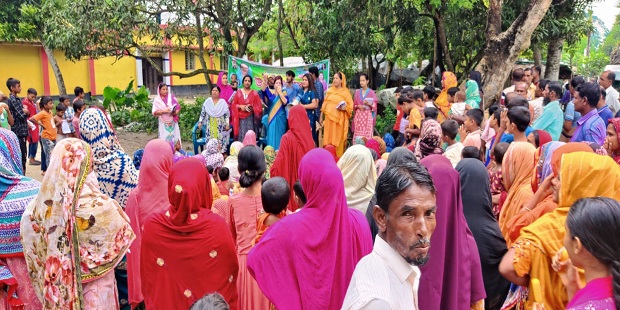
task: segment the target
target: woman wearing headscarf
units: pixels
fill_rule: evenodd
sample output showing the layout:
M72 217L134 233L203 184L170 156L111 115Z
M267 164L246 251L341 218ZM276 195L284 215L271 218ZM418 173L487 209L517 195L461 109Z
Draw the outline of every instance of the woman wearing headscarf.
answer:
M428 255L432 257L425 265L421 266L421 278L418 292L420 309L483 309L484 301L486 295L477 245L465 219L463 212L459 174L446 157L439 155L431 155L423 159L420 163L427 168L437 191L436 212L435 216L437 225L430 239L431 246Z
M29 277L20 237L20 221L27 206L37 195L41 186L39 182L30 178L23 176L20 151L18 138L12 131L0 128L0 220L2 224L0 228L0 285L4 288L0 293L0 308L9 309L13 306L23 306L19 309L36 310L43 308L35 292Z
M273 165L276 157L276 153L275 149L271 146L267 145L263 151L264 153L266 164L266 168L265 177L266 179L270 179L271 175L271 168Z
M428 119L423 122L420 136L415 145L414 153L418 161L429 155L434 154L442 154L443 152L441 147L442 141L441 142L442 133L441 126L436 120Z
M338 161L337 165L343 176L346 197L348 207L353 208L365 213L371 199L375 193L375 189L377 178L376 168L369 149L361 145L355 145L347 149L342 158Z
M510 228L507 222L518 212L522 209L533 196L533 192L531 186L531 180L534 169L534 157L536 149L533 145L527 142L513 142L509 147L503 159L502 170L502 177L504 186L507 191L506 199L503 202L499 217L499 223L501 231L509 246L511 245L509 235Z
M459 173L461 184L461 196L463 207L463 213L470 229L477 244L486 296L485 301L485 310L499 310L502 306L511 284L499 272L498 268L503 256L507 251L506 244L493 213L488 173L483 163L477 159L464 158L457 164L456 169Z
M115 309L119 307L113 270L123 257L135 237L127 217L117 202L99 191L95 174L92 168L93 161L91 148L83 141L72 138L61 140L51 154L52 158L38 195L28 206L21 220L21 233L25 256L30 276L35 290L45 309Z
M520 234L522 228L528 226L543 215L551 212L557 208L557 204L553 200L553 191L551 181L553 177L551 164L552 158L556 152L560 155L576 152L593 152L586 143L567 143L555 141L546 144L539 149L536 153L535 162L536 167L531 182L532 188L535 193L528 203L508 221L509 232L508 237L510 239L509 243L516 241Z
M180 106L175 97L171 92L168 86L163 82L158 85L158 93L153 102L152 115L158 118L159 126L159 138L169 142L175 143L181 140L180 132L178 124L178 115L180 110Z
M550 134L547 132L543 130L533 130L527 137L528 142L535 146L537 148L538 148L553 140Z
M230 133L230 115L229 106L225 98L223 97L219 86L215 86L211 91L211 97L206 99L203 104L200 116L198 122L197 128L201 129L203 123L206 124L206 136L207 140L216 139L221 143L221 152L225 153L228 146ZM231 92L233 89L228 86ZM222 75L220 72L220 79Z
M378 136L373 136L372 139L376 141L379 145L379 151L378 156L381 157L386 151L387 146L385 140Z
M302 106L296 105L289 110L288 125L289 129L283 136L281 140L280 148L276 156L270 171L270 177L280 176L286 179L289 186L292 189L298 178L298 173L299 165L302 159L308 152L314 148L314 142L310 128L309 121L306 111ZM298 207L294 199L294 191L291 190L288 209L294 212Z
M172 154L168 151L169 147L165 141L160 139L156 139L148 142L145 148L145 154L142 161L142 169L140 173L137 187L131 191L127 203L126 212L131 222L131 226L136 236L136 240L131 245L127 257L127 267L129 294L129 303L133 309L144 300L141 287L140 264L140 260L142 236L142 228L146 222L152 215L165 212L169 205L168 198L165 194L168 190L168 178L170 170L173 164Z
M117 201L124 210L130 192L137 186L138 180L138 175L137 171L133 165L132 160L125 152L121 146L116 135L113 130L109 125L103 112L97 109L88 109L81 114L79 127L81 136L84 142L88 143L92 151L93 171L98 181L101 192L105 195ZM127 304L128 296L127 290L126 267L124 261L117 266L116 277L119 292L118 296L121 306Z
M100 110L94 109L87 109L82 114L80 120L80 133L84 141L89 144L93 152L93 159L94 171L97 177L102 192L109 197L116 200L124 209L128 197L131 190L137 186L138 179L138 175L132 160L125 152L120 144L116 135L113 130L109 126L104 115Z
M207 166L211 166L214 170L218 169L222 167L224 163L224 159L221 151L220 150L220 145L218 140L214 139L210 139L205 147L204 151L200 154L205 158L205 163Z
M257 144L256 133L252 130L248 130L250 131L247 131L245 136L242 142L243 146L249 146L249 145L253 146L257 146Z
M299 170L300 181L307 199L303 210L285 217L270 227L260 241L249 254L248 265L251 273L264 293L277 309L339 309L342 305L350 281L357 262L372 251L372 241L367 221L359 211L347 207L343 180L331 154L324 149L316 149L309 152L300 163Z
M243 79L243 88L237 91L233 99L230 110L231 114L234 133L234 137L236 141L243 141L246 133L249 130L260 133L259 129L261 124L262 104L260 96L256 91L251 89L253 81L252 77L250 75L246 75Z
M607 127L607 135L604 143L604 147L609 155L620 165L620 118L613 118L609 119L609 123Z
M473 108L481 108L482 96L481 73L477 71L471 71L469 74L468 79L466 83L466 103Z
M378 158L382 153L380 153L380 146L378 142L376 140L372 139L368 139L365 144L365 146L369 149L373 150L376 154Z
M223 167L229 168L229 179L231 183L238 183L240 175L238 169L238 153L244 145L240 142L236 141L231 144L230 151L230 155L225 159Z
M219 87L219 98L223 99L228 107L234 92L234 91L233 87L229 84L228 77L228 73L223 71L218 74L217 87Z
M333 157L336 163L337 161L338 163L339 157L337 156L336 149L333 145L327 145L323 148L326 150L331 154L332 154Z
M451 108L451 104L448 101L448 89L453 87L457 87L457 79L453 72L445 71L442 76L441 82L442 88L441 92L435 101L435 103L439 109L438 121L441 123L446 119L448 119L448 114Z
M134 152L133 158L133 162L134 166L139 173L142 158L144 154L144 149L138 149L138 150ZM78 129L79 131L79 128Z
M554 176L553 185L553 197L559 206L552 212L544 215L532 224L522 229L520 236L502 260L500 271L507 279L517 285L531 289L531 279L539 279L542 292L542 302L546 309L564 309L568 301L568 296L559 274L551 269L552 258L563 246L565 235L565 223L567 215L574 202L581 198L595 197L599 196L620 200L620 168L611 158L587 152L578 152L567 154L560 154L556 151L552 157L552 168ZM527 309L531 308L534 301L533 294L529 293L526 302Z
M350 92L346 84L346 76L341 72L337 72L334 76L331 87L327 90L321 112L324 117L323 124L324 130L323 145L332 145L336 147L337 154L340 158L344 152L349 129L349 123L353 110L353 100Z
M233 239L224 220L211 211L212 197L209 187L209 176L205 166L196 159L190 158L176 164L170 170L167 193L169 203L166 211L155 214L147 220L144 226L140 267L143 293L147 309L187 309L207 293L216 292L223 296L232 309L238 309L238 298L236 285L238 268Z

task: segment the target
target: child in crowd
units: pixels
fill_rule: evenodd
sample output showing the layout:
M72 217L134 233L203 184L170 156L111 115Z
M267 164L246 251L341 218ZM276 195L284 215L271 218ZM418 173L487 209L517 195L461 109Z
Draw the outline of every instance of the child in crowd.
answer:
M221 195L225 196L223 195L229 196L231 191L233 187L232 183L229 182L229 170L227 167L224 167L220 168L217 174L218 174L219 180L217 183L220 194Z
M73 108L75 112L75 113L71 121L73 126L75 139L76 138L81 139L79 128L80 117L87 107L84 101L79 100L81 101L75 101L73 104Z
M448 145L443 154L446 158L447 157L450 161L454 168L461 159L461 153L464 147L462 143L456 141L456 137L459 129L459 126L457 122L453 120L446 120L441 124L442 134L442 141Z
M423 100L424 100L426 108L427 107L432 107L437 108L433 102L435 98L436 94L435 88L429 85L426 85L423 90L424 96Z
M258 243L266 230L286 215L287 206L289 201L290 193L290 189L286 179L279 177L273 177L263 183L261 191L261 198L263 209L259 215L257 222L257 235L253 243L254 244Z
M432 119L437 121L438 117L438 112L437 108L433 107L425 107L423 110L423 112L425 119Z
M39 124L43 129L42 136L42 143L43 147L42 151L46 154L45 162L48 167L50 160L52 151L55 145L57 138L57 126L61 124L62 120L62 116L60 122L60 123L55 122L55 118L52 113L53 105L53 101L51 97L42 97L39 103L41 111L35 115L30 118L29 121Z
M403 146L406 142L406 136L407 132L406 131L409 126L409 115L414 105L412 96L410 99L409 93L410 95L409 89L405 89L400 95L397 102L399 108L402 115L400 122L397 118L398 128L398 134L396 138L396 146Z
M14 121L11 114L10 114L8 105L5 103L0 102L0 127L10 130L10 126L12 126L14 122Z
M27 140L28 144L28 157L29 165L40 165L42 162L35 160L38 145L40 137L40 131L39 127L31 122L28 122L29 134ZM35 116L38 112L37 105L35 101L37 96L37 91L33 88L28 88L26 97L22 100L22 104L27 107L30 116Z
M424 95L422 91L415 89L410 89L407 97L411 99L413 104L410 109L408 113L408 126L405 131L408 144L409 143L414 143L420 135L421 126L423 118L424 101L423 100Z
M464 91L458 91L454 96L454 103L452 103L451 109L449 113L450 115L463 117L465 116L466 108L467 104L465 103L466 97L466 95Z
M75 97L72 103L75 105L75 103L79 102L84 103L85 93L83 88L79 86L76 86L74 89L74 93Z
M66 107L64 115L65 122L63 122L61 127L62 129L62 134L68 137L75 137L75 131L73 127L73 123L72 121L75 114L73 105L68 97L61 96L58 101Z
M491 162L492 155L495 144L496 135L499 133L501 122L501 117L502 109L498 107L498 108L494 109L492 114L490 114L489 123L490 130L494 131L494 135L490 138L492 138L488 149L487 148L485 164L488 167Z
M64 115L66 111L66 105L62 102L56 106L56 113L54 116L54 121L56 128L57 132L56 143L64 139L64 138L71 137L66 134L65 133L66 125L66 121L64 117Z
M463 141L463 146L474 146L479 149L481 149L482 142L481 137L481 129L480 127L484 118L483 110L477 109L471 109L466 112L465 117L465 122L460 128L459 132L460 136L460 140Z
M503 184L502 177L502 163L504 156L508 149L509 143L504 142L500 142L493 148L492 155L493 164L489 166L489 174L493 208L493 213L496 219L499 219L499 214L501 210L500 200L502 193L506 193L506 190Z
M525 132L530 122L530 113L529 109L521 106L517 106L509 109L507 113L506 121L506 133L514 135L514 142L528 142Z
M299 212L305 205L307 200L304 192L300 182L301 181L297 180L293 187L294 193L294 200L298 207L298 209L294 212Z
M466 146L468 147L464 147L461 153L461 157L464 159L467 158L478 159L482 161L482 157L481 154L480 149L477 148L473 146Z

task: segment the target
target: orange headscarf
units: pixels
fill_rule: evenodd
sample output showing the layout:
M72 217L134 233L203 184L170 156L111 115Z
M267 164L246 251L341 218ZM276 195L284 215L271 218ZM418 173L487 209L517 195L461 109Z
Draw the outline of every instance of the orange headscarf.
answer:
M536 149L533 145L527 142L514 142L509 147L503 160L502 171L502 176L504 185L508 193L506 200L501 210L499 218L499 225L505 239L509 240L508 235L509 231L508 222L515 214L519 212L526 203L532 198L533 194L531 183L532 172L534 169L534 157Z
M580 152L586 152L593 153L592 148L588 144L581 142L574 142L572 143L568 143L559 148L553 153L551 161L552 170L554 175L557 176L560 171L561 166L561 162L563 155L571 153Z
M595 154L591 151L566 154L560 157L560 167L559 171L560 179L559 199L558 208L551 213L546 214L532 224L522 229L521 235L514 245L516 250L513 264L517 275L522 276L529 274L530 278L539 278L543 294L543 303L547 309L564 309L568 299L566 291L558 274L552 270L551 265L552 258L563 245L563 241L565 234L565 220L572 204L579 199L600 196L620 200L620 168L610 157ZM530 309L534 298L530 298L525 308ZM556 151L554 156L560 153Z
M445 71L442 76L443 87L441 92L435 101L435 104L440 108L440 112L437 120L441 123L446 117L451 109L451 105L448 101L448 89L453 87L457 87L458 83L457 78L453 72Z
M343 72L339 72L342 81L341 83L341 87L332 86L327 90L321 112L325 115L324 128L323 145L334 145L337 150L337 154L340 158L343 154L346 140L349 128L349 123L353 110L353 99L349 90L346 85L346 77ZM337 109L338 105L344 101L346 109L344 111Z

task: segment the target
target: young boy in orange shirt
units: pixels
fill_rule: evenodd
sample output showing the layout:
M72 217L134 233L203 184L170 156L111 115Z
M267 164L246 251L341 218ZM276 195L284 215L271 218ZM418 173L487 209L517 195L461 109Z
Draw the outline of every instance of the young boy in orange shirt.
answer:
M30 118L29 121L39 124L43 129L41 137L42 141L43 149L42 151L46 154L46 165L50 166L49 165L50 160L52 151L54 148L57 137L57 127L63 122L55 122L54 117L52 113L53 106L53 102L51 97L46 96L46 97L41 98L39 105L41 110L40 112Z

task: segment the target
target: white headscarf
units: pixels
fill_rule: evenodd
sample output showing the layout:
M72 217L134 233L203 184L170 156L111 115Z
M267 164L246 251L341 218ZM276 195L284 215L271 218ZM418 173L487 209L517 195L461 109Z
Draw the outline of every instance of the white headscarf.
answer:
M344 181L347 203L350 208L357 209L365 213L369 203L375 193L375 187L377 179L376 167L369 149L362 145L354 145L345 152L338 162L338 167L342 173Z

